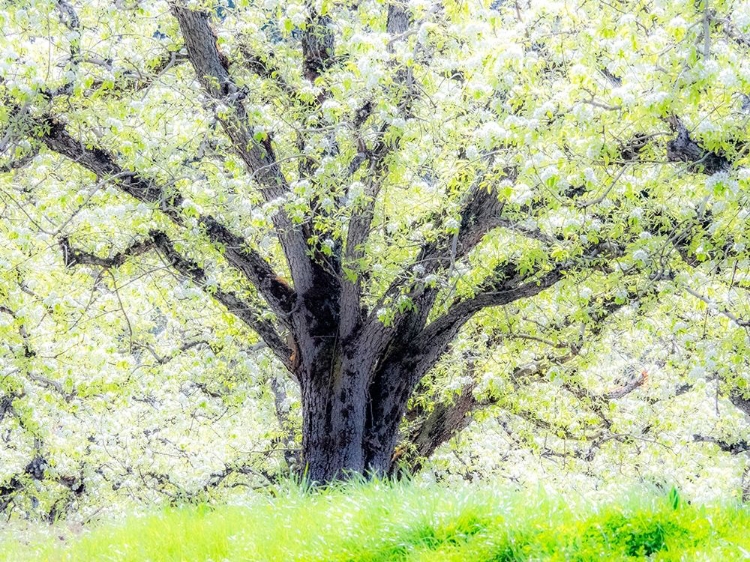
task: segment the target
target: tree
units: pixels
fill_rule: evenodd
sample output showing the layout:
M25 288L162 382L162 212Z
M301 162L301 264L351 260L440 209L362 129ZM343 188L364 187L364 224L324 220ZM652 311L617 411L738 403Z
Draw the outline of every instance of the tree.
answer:
M57 162L88 171L68 192L94 185L71 209L58 209L49 230L66 267L108 271L154 254L253 330L300 386L302 406L302 458L307 476L323 483L354 473L389 474L410 399L467 324L490 308L517 306L543 295L558 307L557 331L583 323L573 356L622 304L685 289L710 301L690 285L701 274L732 292L747 269L746 227L736 221L746 206L747 73L741 62L749 42L730 4L703 11L689 2L662 7L581 3L573 13L561 5L339 2L217 6L212 3L75 3L59 0L14 5L6 19L24 40L12 38L2 81L5 171L25 173L39 155L54 154ZM96 226L76 219L78 211L92 205L125 205L131 215L100 245L88 241ZM449 427L412 440L428 454L465 424L465 414L443 417ZM470 389L454 403L467 412L478 405ZM743 316L719 307L741 330L748 326ZM33 192L21 206L34 206Z

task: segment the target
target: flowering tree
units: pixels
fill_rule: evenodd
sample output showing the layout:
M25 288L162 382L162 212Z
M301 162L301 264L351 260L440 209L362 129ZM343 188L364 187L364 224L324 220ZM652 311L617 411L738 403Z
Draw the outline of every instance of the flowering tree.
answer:
M624 307L659 308L674 295L706 307L731 334L731 354L747 356L748 311L736 292L747 291L747 138L750 6L735 1L704 8L691 2L536 3L372 2L82 2L43 0L14 3L5 14L0 86L6 235L10 238L37 236L74 277L48 280L49 285L106 283L123 312L122 281L138 264L169 273L149 278L155 292L201 290L230 320L229 336L251 346L253 332L301 388L303 468L311 479L324 483L351 473L390 473L401 456L425 457L467 424L471 411L495 400L477 397L475 378L458 388L458 398L435 410L413 401L415 390L430 392L428 376L443 359L466 348L465 337L492 320L499 337L484 341L490 347L512 340L567 349L514 374L516 382L549 375L549 369L580 357ZM10 301L31 297L17 255L4 279L8 303L3 308L17 372L71 396L73 389L30 368L39 358L28 337L30 318ZM645 375L637 376L596 393L569 381L567 391L606 418L601 405L643 387ZM159 330L128 321L112 338L121 349L157 344ZM744 362L723 376L720 392L746 405ZM150 303L152 319L168 314L148 292L130 298ZM8 382L2 413L22 391ZM55 314L55 298L40 299ZM412 430L398 432L405 417Z

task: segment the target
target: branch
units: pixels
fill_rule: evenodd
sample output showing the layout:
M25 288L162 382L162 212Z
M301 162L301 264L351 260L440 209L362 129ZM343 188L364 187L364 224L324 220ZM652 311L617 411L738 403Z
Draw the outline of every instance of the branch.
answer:
M158 57L153 68L151 68L148 74L142 73L140 67L132 71L113 69L110 71L118 77L112 85L112 91L121 92L128 90L135 92L141 91L151 87L151 85L172 68L188 61L187 56L179 52L179 48L167 52ZM104 80L95 80L90 87L94 90L101 88L104 84Z
M162 365L166 364L176 358L181 354L193 348L201 345L205 345L210 348L210 343L205 340L197 340L189 342L183 343L180 347L169 355L160 356L152 346L148 344L138 342L134 342L135 346L140 347L147 350L155 360L157 364Z
M231 111L218 117L223 129L232 142L234 149L243 160L260 187L261 194L266 202L278 199L290 192L289 186L276 159L270 136L264 132L255 133L248 125L249 118L242 102L245 93L236 86L229 75L227 59L218 49L216 36L210 26L208 13L194 11L173 5L172 12L177 19L185 41L189 59L203 88L215 100L229 107ZM272 218L279 239L284 250L296 289L301 295L312 288L315 278L313 265L308 255L308 246L302 229L294 225L284 211L280 210Z
M471 415L476 408L477 401L473 394L476 383L472 383L461 389L460 393L449 402L441 402L436 404L426 417L412 424L394 454L392 470L405 463L411 473L417 473L422 467L424 460L430 457L439 446L448 441L458 433L470 425L472 421ZM419 417L421 413L413 410L406 413L407 420Z
M358 267L357 263L363 255L365 245L370 233L376 203L384 179L387 174L386 157L400 147L400 136L390 144L385 142L384 137L392 126L387 124L379 126L377 139L371 148L367 148L365 142L360 138L358 151L347 167L347 177L355 173L363 162L369 161L370 167L367 176L365 192L366 204L350 217L343 255L343 267ZM362 313L361 304L362 282L360 272L356 272L356 280L352 281L345 275L342 284L340 334L341 338L349 338L360 325ZM400 35L407 31L409 26L409 15L404 4L397 0L388 4L386 31L393 35ZM413 74L411 68L399 68L393 75L394 84L405 87L406 92L399 103L399 110L405 116L410 112L413 99ZM373 112L374 105L369 100L357 111L354 122L355 129L359 129ZM393 46L389 44L388 51L393 52Z
M516 273L516 264L511 262L497 269L494 276L483 284L474 296L458 302L451 307L448 312L428 326L431 335L436 335L446 327L456 323L463 323L471 316L480 310L488 307L501 306L523 299L535 296L544 290L553 286L563 278L564 265L557 265L551 270L535 279L522 277ZM430 326L435 326L431 330Z
M546 245L551 247L559 241L552 236L545 233L537 227L533 226L529 226L506 219L499 219L497 222L497 226L513 232L515 232L529 239L539 241Z
M750 399L743 396L738 388L730 394L729 398L733 405L745 414L745 415L750 417Z
M281 74L281 70L275 62L273 52L264 53L264 58L252 52L244 45L240 45L239 49L244 59L246 66L253 72L261 78L274 82L281 91L290 96L296 95L297 93L293 86L286 81Z
M732 443L709 436L705 436L697 434L693 436L693 442L703 442L715 444L723 451L735 455L750 451L750 442L742 440Z
M138 256L147 252L154 248L154 242L151 238L138 242L133 243L132 245L110 257L106 258L99 257L92 253L86 252L72 247L68 237L64 237L60 240L59 244L63 252L63 258L65 267L70 268L79 264L99 266L107 269L120 267L131 257Z
M553 286L563 278L563 266L558 266L535 279L521 278L517 274L507 280L492 280L484 285L475 296L459 301L449 308L447 312L433 321L412 341L408 345L411 354L413 385L417 382L437 361L463 325L475 314L484 308L509 304L518 300L532 297ZM515 264L510 264L501 269L506 271L515 271Z
M308 3L309 16L302 34L303 72L305 78L314 84L316 80L334 64L334 36L331 29L332 20L329 15L321 16L312 5Z
M65 0L57 0L56 5L64 25L69 29L70 61L74 76L82 61L81 54L81 41L80 20L75 9L70 3ZM73 85L73 80L70 80L52 92L44 92L45 96L50 98L62 94L68 94L72 93Z
M70 136L62 123L49 119L40 124L44 131L42 140L49 149L67 158L89 170L102 180L108 180L121 191L145 203L155 204L178 225L183 225L181 206L183 199L178 192L173 193L136 173L124 170L116 163L112 155L99 147L87 148L84 144ZM283 283L267 261L257 252L248 248L242 239L235 235L210 215L204 215L198 218L211 242L224 249L224 256L231 265L242 272L255 287L284 324L288 322L287 317L293 306L295 298L294 291Z
M407 3L400 0L393 0L388 4L388 8L386 30L392 37L391 43L396 40L402 39L408 36L410 20L410 15L407 9Z
M610 401L622 398L626 396L638 388L645 385L648 381L648 375L647 371L643 370L629 381L603 394L595 394L583 388L577 384L570 383L566 383L562 386L579 399L585 399L589 400L593 403Z
M623 166L617 174L612 180L609 186L605 190L602 195L592 200L588 201L578 201L576 205L580 208L585 208L596 205L601 203L605 200L607 196L615 186L620 178L624 173L628 167Z
M35 148L30 151L24 154L20 158L12 159L6 163L0 166L0 174L8 173L14 170L22 168L30 164L38 154L38 148Z
M365 322L366 337L370 337L369 332L379 332L382 338L397 336L410 339L423 329L437 296L438 288L424 286L424 277L441 270L448 271L458 261L467 256L479 243L486 233L503 224L501 216L505 204L499 198L495 188L487 189L481 185L484 175L480 173L464 196L464 201L459 214L459 227L455 233L443 233L435 241L424 243L412 264L405 270L405 275L411 274L418 280L405 294L413 301L413 311L402 314L395 320L391 330L384 330L380 321L377 317L377 311L387 300L396 298L402 293L405 282L403 275L393 280L382 296ZM515 169L505 169L506 177L511 179L515 178ZM438 217L437 222L444 220Z
M207 291L209 295L222 304L231 312L257 333L280 360L289 368L291 367L290 358L292 352L276 331L275 325L234 293L217 288ZM170 264L179 272L189 278L198 286L205 287L206 279L205 271L194 262L184 257L176 251L172 243L163 232L154 232L151 236L155 245Z
M152 249L158 249L170 265L198 286L203 288L211 297L220 303L257 333L285 365L289 366L291 351L278 334L273 323L232 292L220 289L210 290L205 288L207 277L204 270L195 263L178 253L169 239L163 232L152 231L146 239L135 243L111 257L103 258L91 253L72 248L68 239L64 238L60 243L63 252L65 267L72 267L78 264L83 264L109 268L119 267L131 257L140 255Z
M283 447L284 457L288 467L293 467L298 465L300 460L298 451L289 446L295 442L295 428L290 416L288 398L283 377L273 376L270 379L270 386L274 399L274 405L276 416L282 436L280 440Z
M10 315L18 324L18 332L21 337L24 357L29 360L37 357L36 351L31 347L29 335L24 324L15 311L4 305L0 305L0 313L4 313ZM69 393L65 392L63 385L59 382L33 372L30 367L26 367L26 376L31 380L45 387L55 391L63 397L67 403L74 398L76 394L75 388ZM11 403L0 403L0 421L2 421L6 411L10 411Z
M686 292L705 303L719 314L726 317L733 322L739 327L744 328L750 327L750 320L744 320L725 308L720 306L709 298L688 287L685 287Z
M671 162L686 162L691 164L687 169L692 172L700 172L709 175L722 171L728 171L731 167L731 163L723 156L703 148L691 138L687 129L678 117L672 116L669 121L672 127L677 133L677 137L667 143L667 159Z
M739 45L746 47L750 47L750 36L742 33L733 23L729 18L714 18L712 19L720 24L725 34Z

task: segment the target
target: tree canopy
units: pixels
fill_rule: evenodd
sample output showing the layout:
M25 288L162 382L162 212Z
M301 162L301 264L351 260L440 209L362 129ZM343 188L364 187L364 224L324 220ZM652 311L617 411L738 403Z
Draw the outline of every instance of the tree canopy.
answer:
M438 455L432 464L445 474L479 475L509 468L531 455L605 479L631 459L627 473L652 479L654 460L700 471L723 462L739 479L748 445L750 326L749 198L750 3L737 1L486 2L427 1L207 2L29 0L7 2L0 14L0 149L0 265L0 437L0 509L25 511L40 500L51 518L93 491L189 496L248 481L258 483L294 467L322 483L354 472L392 474L401 467L416 469L473 420L482 422L457 465ZM500 452L490 433L502 434L507 452ZM170 476L181 465L186 477Z

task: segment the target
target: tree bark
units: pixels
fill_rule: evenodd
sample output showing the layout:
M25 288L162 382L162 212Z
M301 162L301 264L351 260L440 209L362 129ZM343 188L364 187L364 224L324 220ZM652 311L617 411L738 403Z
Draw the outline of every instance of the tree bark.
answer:
M310 481L324 483L340 479L345 479L354 474L362 474L365 468L364 461L365 456L362 441L366 404L366 397L357 378L335 377L333 381L325 377L308 377L302 385L303 431L303 462L306 467L305 475Z

